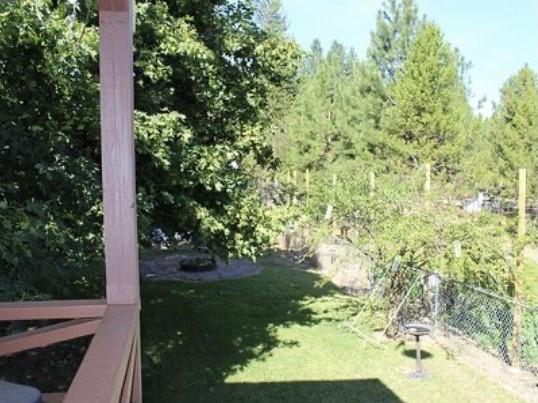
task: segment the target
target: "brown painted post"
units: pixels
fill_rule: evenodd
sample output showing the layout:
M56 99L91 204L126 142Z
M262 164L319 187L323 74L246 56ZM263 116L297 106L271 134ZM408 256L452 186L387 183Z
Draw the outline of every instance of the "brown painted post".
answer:
M133 53L134 11L134 0L99 0L100 53L100 77L102 176L104 207L104 226L107 302L111 305L140 305L138 256L135 159L133 114L134 108ZM141 362L140 347L136 352L132 390L132 402L142 403ZM135 332L139 335L139 319L137 319Z

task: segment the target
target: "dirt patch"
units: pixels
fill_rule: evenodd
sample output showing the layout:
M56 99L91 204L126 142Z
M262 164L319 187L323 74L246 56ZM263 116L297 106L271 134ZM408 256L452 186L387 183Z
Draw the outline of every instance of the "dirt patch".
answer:
M473 344L458 336L444 335L438 332L435 336L435 340L449 355L462 362L478 369L493 381L501 384L513 393L530 402L538 402L538 378L530 373L510 366L506 364L498 358L482 350Z
M180 270L181 262L193 258L192 254L175 254L166 256L158 256L141 260L139 266L140 272L142 279L157 281L172 281L195 282L210 282L254 276L261 272L262 267L256 263L244 260L231 260L228 264L218 259L214 269L209 271L190 271Z

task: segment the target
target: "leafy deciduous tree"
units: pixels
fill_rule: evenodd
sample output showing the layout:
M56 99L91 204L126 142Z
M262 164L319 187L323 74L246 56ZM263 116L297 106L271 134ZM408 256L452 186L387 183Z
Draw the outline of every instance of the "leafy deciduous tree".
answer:
M249 2L216 0L202 3L179 0L138 2L135 41L135 121L140 233L147 233L149 225L159 225L172 231L179 230L198 243L205 244L225 257L236 255L254 256L270 239L269 218L255 192L248 162L264 165L272 160L266 133L269 119L270 94L294 80L299 54L294 42L268 33L254 22L254 11ZM72 13L80 8L43 0L0 3L0 211L2 234L0 241L0 275L13 281L25 280L24 292L48 272L75 275L79 284L91 286L80 269L101 262L101 212L98 89L98 32L94 10L81 3L82 12ZM73 279L62 283L57 275L56 282L47 281L36 288L63 297L68 296L66 285L73 289ZM93 287L88 293L100 293Z

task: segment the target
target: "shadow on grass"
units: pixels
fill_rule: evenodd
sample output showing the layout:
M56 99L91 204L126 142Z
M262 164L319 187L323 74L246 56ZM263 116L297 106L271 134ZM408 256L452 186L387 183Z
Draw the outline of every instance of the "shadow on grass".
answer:
M404 356L415 359L416 357L416 350L414 349L407 349L402 352L402 353ZM424 359L429 359L433 357L433 354L427 351L423 350L421 350L421 358Z
M309 390L317 391L311 397L319 396L322 389L330 393L341 387L356 398L361 389L382 393L383 388L373 381L346 381L337 386L339 382L310 382L234 385L224 384L227 376L240 370L253 361L259 361L270 355L273 349L285 345L291 347L301 341L283 343L277 336L277 327L297 325L310 326L324 320L307 302L315 299L334 296L339 293L337 288L330 284L320 284L318 275L272 265L265 268L259 276L239 280L200 284L147 282L142 284L142 322L144 401L164 403L181 401L190 402L275 401L272 396L291 394L283 401L314 401L292 398L304 394L310 395ZM349 401L345 400L320 400L316 401Z
M254 383L235 383L227 384L215 391L214 401L253 402L273 402L330 403L384 402L389 403L404 402L378 379L364 379L359 380L317 381L305 381Z

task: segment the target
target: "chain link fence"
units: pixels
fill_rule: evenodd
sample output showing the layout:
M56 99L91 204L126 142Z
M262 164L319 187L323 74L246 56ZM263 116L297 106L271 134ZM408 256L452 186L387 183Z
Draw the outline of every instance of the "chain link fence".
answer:
M538 376L538 308L519 304L512 299L428 272L417 271L415 279L406 292L407 298L401 300L401 307L395 315L396 325L401 326L408 321L421 321L431 323L437 332L442 332L460 337L502 360L509 365L517 366ZM514 318L521 317L521 326L517 328Z

